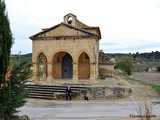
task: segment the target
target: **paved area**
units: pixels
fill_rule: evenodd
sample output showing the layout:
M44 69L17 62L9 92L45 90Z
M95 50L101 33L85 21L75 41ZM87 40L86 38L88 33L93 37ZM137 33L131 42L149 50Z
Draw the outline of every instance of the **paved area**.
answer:
M28 99L28 101L25 106L24 106L18 109L22 111L18 114L21 115L27 115L31 118L35 120L73 120L71 119L79 120L103 120L114 119L116 120L118 118L129 118L130 114L137 115L136 109L138 108L138 103L135 101L89 101L64 101L46 100ZM160 118L160 104L155 104L157 105L153 105L153 110L152 114L157 116L156 117L156 118Z
M34 84L42 84L53 85L51 84L58 85L87 85L91 86L89 85L96 86L100 86L98 85L103 86L103 85L108 86L118 86L118 85L114 77L108 77L105 79L100 79L95 82L97 83L91 84L90 85L90 80L86 79L78 80L79 83L74 83L74 80L70 79L53 79L55 80L50 83L47 83L46 80L42 79L39 81L31 83Z
M100 85L113 86L118 86L117 82L116 82L115 78L111 77L109 79L109 77L105 79L100 79L98 84L96 85Z

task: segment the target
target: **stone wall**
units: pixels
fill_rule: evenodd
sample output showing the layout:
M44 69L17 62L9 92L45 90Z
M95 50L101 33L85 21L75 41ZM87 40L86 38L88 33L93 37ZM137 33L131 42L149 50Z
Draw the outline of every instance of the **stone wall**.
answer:
M90 77L90 66L89 62L79 62L78 67L78 78L81 79L89 79Z
M102 87L90 87L87 92L87 93L89 97L89 99L98 100L103 100L117 98L122 98L128 95L129 95L129 94L132 90L128 87L109 87L106 86Z
M76 94L72 94L72 99L75 100L84 100L84 95L89 96L87 97L91 100L103 100L114 99L118 99L123 98L127 96L132 92L131 88L127 87L116 87L100 86L96 86L98 87L94 86L94 87L92 86L86 88L88 89ZM65 94L54 94L56 95L55 98L57 99L61 99L65 100Z
M103 65L99 65L99 72L100 74L109 75L113 76L114 74L114 64L112 65L105 65L101 64Z

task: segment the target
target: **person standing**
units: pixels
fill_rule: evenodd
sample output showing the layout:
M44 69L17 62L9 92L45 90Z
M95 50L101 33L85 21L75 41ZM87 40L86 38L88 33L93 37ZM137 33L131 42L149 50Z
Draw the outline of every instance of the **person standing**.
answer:
M66 100L71 100L71 92L72 92L70 87L69 85L66 89Z

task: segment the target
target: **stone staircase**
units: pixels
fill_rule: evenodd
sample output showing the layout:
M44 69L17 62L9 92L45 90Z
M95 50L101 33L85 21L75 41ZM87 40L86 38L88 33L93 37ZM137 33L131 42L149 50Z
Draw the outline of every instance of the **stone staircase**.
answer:
M30 91L30 95L29 93L28 98L32 98L43 99L55 99L55 95L61 95L65 96L66 92L66 88L69 86L65 85L26 85L26 89ZM81 86L70 86L70 87L72 91L72 95L74 96L78 95L78 94L86 91L87 89L87 87L83 86L85 87Z

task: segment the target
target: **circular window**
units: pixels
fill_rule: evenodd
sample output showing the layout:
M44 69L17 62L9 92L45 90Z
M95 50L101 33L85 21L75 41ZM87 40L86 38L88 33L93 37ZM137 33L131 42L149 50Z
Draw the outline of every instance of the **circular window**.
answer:
M72 22L72 17L70 15L68 18L68 24L71 24Z

